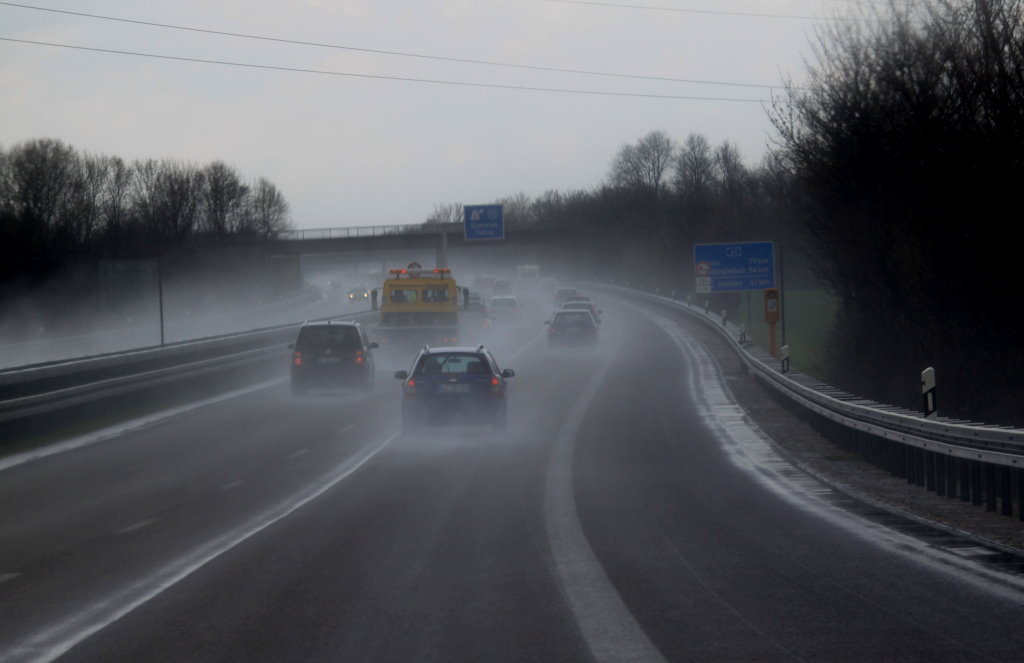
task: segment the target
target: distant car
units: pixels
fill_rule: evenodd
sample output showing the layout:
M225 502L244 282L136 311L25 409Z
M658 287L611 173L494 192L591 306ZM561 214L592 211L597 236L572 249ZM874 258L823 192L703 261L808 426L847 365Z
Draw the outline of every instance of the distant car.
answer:
M513 290L512 281L505 279L499 279L494 282L493 293L496 295L510 294Z
M490 291L494 288L495 278L487 276L479 276L474 279L473 289L478 291L482 290L486 291Z
M370 341L364 328L358 322L340 322L326 321L306 323L300 327L295 341L289 346L292 351L291 364L291 389L293 394L303 394L311 388L335 388L349 386L358 386L368 391L373 390L375 373L373 350L378 347L377 343Z
M489 300L488 307L491 319L497 322L518 322L522 320L523 316L523 311L517 297L512 295L502 295L493 297Z
M600 315L602 312L588 297L580 296L572 296L566 298L562 301L561 308L571 310L586 310L590 312L598 323L600 323Z
M347 293L347 298L349 302L365 301L369 301L369 289L363 285L359 287L351 288Z
M509 396L506 380L516 375L512 369L500 369L492 353L481 345L477 347L449 347L425 348L419 352L410 371L397 371L395 377L404 381L401 407L403 431L414 431L426 424L461 423L486 423L500 429L506 427Z
M562 301L568 297L581 295L575 288L567 287L560 287L555 289L553 295L553 301L556 308L560 306Z
M562 310L555 312L551 320L546 322L548 326L548 346L569 345L592 345L597 342L598 334L598 324L590 312L586 310Z

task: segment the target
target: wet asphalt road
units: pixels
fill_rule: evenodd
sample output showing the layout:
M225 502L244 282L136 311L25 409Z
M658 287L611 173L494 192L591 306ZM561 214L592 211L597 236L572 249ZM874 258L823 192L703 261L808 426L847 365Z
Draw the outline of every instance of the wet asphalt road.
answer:
M1024 585L846 513L819 498L826 490L805 477L792 478L723 395L714 365L673 321L608 300L599 348L548 352L536 309L528 325L486 340L504 367L516 369L509 429L503 436L483 428L436 429L413 439L398 435L398 382L386 376L407 362L380 362L376 393L293 397L282 381L81 448L0 470L0 660L123 661L778 661L1018 661L1024 651Z

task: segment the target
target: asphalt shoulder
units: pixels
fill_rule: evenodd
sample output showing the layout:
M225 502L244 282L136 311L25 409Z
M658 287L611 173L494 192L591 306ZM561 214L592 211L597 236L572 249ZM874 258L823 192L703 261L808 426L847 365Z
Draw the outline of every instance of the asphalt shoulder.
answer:
M764 431L780 454L805 471L849 496L918 522L959 534L1010 553L1024 555L1024 523L1016 513L1013 517L986 511L985 506L974 506L961 500L942 497L892 475L834 444L814 429L811 424L783 405L760 380L748 371L732 347L717 334L700 323L682 318L681 323L716 357L731 393L750 418Z

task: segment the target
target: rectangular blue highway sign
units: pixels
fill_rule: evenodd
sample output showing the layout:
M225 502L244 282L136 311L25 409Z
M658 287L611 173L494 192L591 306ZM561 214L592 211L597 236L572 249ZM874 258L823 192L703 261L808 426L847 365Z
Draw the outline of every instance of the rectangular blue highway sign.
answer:
M464 209L464 235L466 240L499 240L504 239L503 210L502 205L466 205Z
M774 257L774 242L744 242L740 243L705 244L694 245L694 259L697 293L704 293L757 290L775 287Z

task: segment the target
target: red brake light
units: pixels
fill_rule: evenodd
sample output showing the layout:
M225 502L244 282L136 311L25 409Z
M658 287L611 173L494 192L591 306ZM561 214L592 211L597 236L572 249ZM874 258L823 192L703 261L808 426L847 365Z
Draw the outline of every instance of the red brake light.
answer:
M362 351L357 351L355 358L355 364L358 365L363 365L365 361Z
M404 393L407 397L411 397L415 395L416 384L414 379L410 377L407 380L405 384Z
M302 365L302 357L301 352L295 351L293 354L293 364L297 366Z
M490 381L491 387L491 391L493 396L499 396L501 393L501 380L497 376L493 376Z

